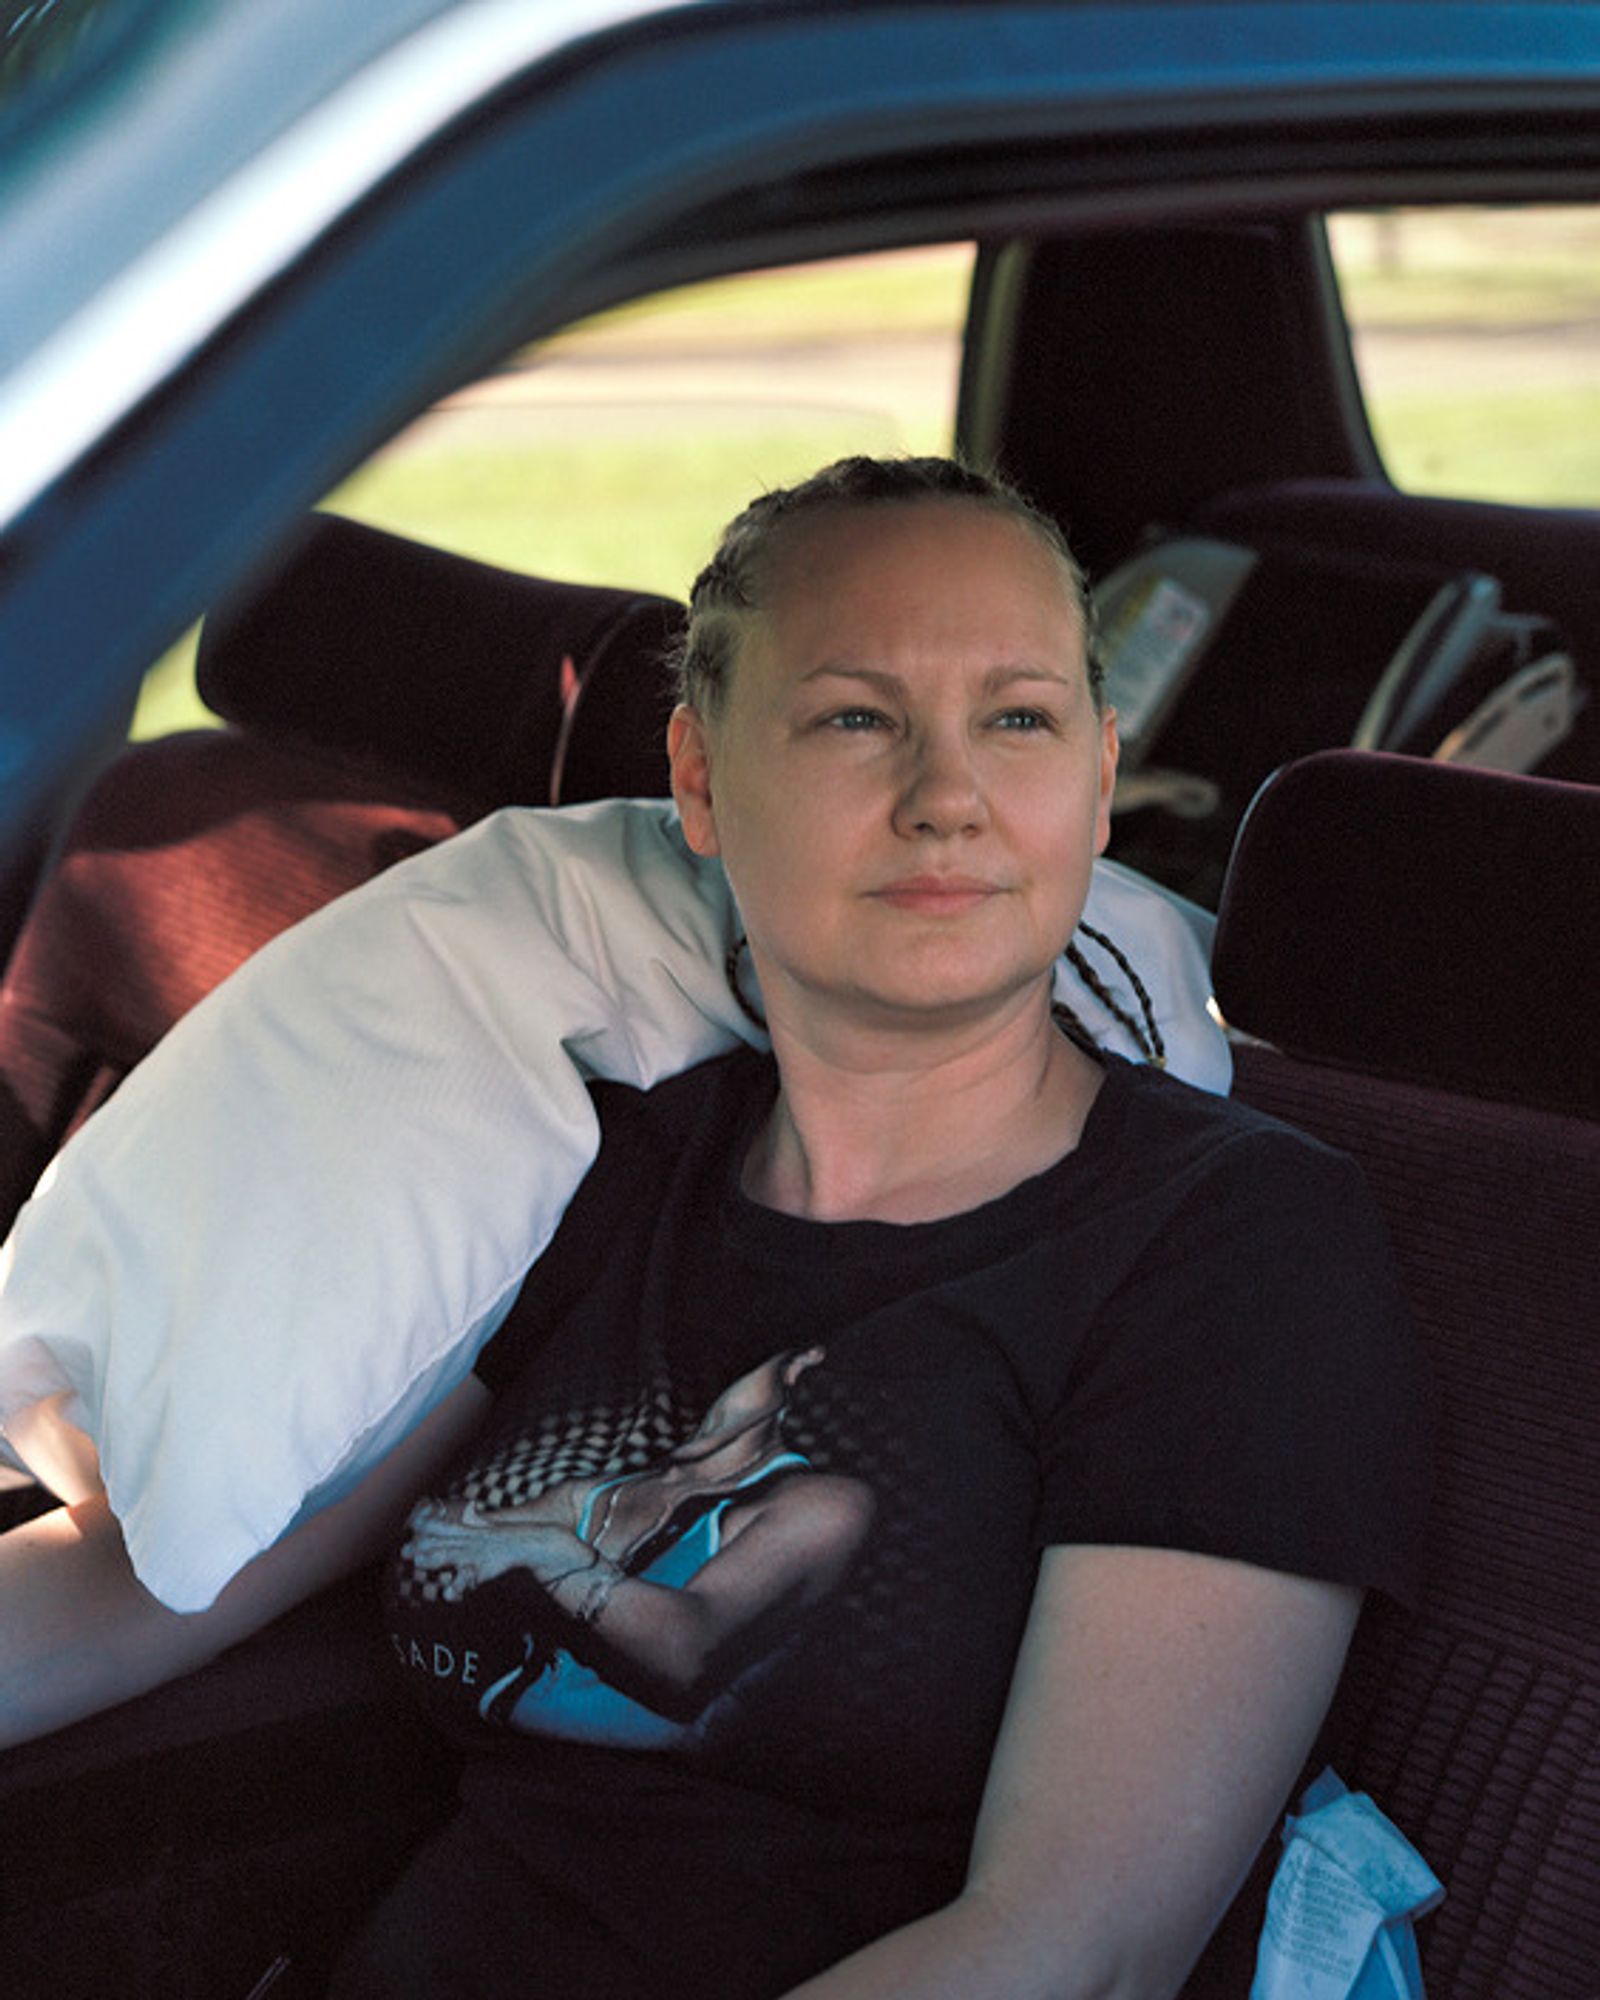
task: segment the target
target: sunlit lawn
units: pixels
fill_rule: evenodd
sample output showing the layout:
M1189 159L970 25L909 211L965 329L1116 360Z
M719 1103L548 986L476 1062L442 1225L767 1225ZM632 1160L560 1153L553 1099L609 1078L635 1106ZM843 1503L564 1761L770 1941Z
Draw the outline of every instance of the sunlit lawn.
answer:
M1362 362L1369 416L1384 464L1395 483L1407 490L1535 504L1595 504L1600 491L1600 384L1591 386L1600 349L1600 216L1592 207L1548 207L1375 214L1335 219L1330 232L1348 318L1368 334L1372 365ZM1385 333L1395 372L1378 364ZM1443 379L1428 381L1425 371L1437 360Z
M533 437L523 450L457 444L442 436L437 451L421 448L378 460L328 501L371 522L495 562L582 582L621 582L680 596L711 552L721 525L763 485L792 480L839 452L864 448L863 425L820 415L782 427L671 435L658 439Z
M1593 506L1600 491L1600 387L1502 388L1463 398L1459 392L1415 391L1391 393L1373 412L1374 430L1382 459L1397 484L1410 490L1533 504Z
M697 285L594 317L575 335L550 341L545 352L559 355L573 337L588 347L635 352L645 343L652 350L726 342L784 344L811 338L876 332L888 326L901 333L942 332L960 324L972 261L971 249L961 245L878 257L849 258Z

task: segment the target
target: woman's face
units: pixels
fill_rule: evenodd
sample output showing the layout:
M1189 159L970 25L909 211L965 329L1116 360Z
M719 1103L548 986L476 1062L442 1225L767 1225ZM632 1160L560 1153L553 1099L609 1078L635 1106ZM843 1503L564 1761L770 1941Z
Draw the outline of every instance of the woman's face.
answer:
M789 528L776 550L765 606L741 651L717 720L680 708L670 731L675 789L687 837L697 853L722 857L735 892L772 1023L826 1016L897 1027L976 1018L1040 982L1077 924L1093 859L1107 839L1116 753L1114 717L1096 713L1088 685L1080 614L1062 563L1023 523L971 501L933 500L833 511Z

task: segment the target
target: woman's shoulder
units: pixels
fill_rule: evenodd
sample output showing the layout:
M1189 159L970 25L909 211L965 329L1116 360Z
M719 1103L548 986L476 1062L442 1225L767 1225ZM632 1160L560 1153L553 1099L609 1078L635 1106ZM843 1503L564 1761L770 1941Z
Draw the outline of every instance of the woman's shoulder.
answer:
M1241 1147L1251 1153L1304 1153L1309 1157L1340 1159L1346 1157L1321 1139L1239 1099L1200 1088L1154 1067L1113 1055L1106 1056L1107 1078L1101 1094L1106 1126L1113 1127L1116 1144L1154 1146L1202 1156Z
M1113 1057L1081 1151L1085 1160L1123 1195L1145 1189L1173 1212L1198 1198L1207 1204L1280 1205L1291 1200L1340 1210L1368 1205L1363 1176L1355 1160L1317 1137L1237 1099L1202 1090L1150 1067Z
M646 1088L602 1079L591 1080L589 1089L600 1123L603 1143L610 1145L627 1140L679 1146L698 1129L746 1116L752 1106L767 1104L776 1088L775 1069L769 1054L741 1045Z

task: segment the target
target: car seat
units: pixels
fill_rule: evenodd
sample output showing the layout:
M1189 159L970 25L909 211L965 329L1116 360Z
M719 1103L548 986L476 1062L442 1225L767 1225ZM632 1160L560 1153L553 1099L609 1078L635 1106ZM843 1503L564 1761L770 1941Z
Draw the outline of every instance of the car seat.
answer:
M1380 754L1336 750L1285 767L1254 800L1230 866L1213 957L1217 1000L1236 1035L1236 1093L1358 1157L1386 1217L1437 1386L1437 1473L1424 1599L1414 1618L1374 1601L1366 1609L1314 1767L1328 1760L1353 1789L1369 1791L1445 1882L1448 1897L1419 1927L1428 2000L1594 2000L1600 1969L1600 1446L1600 1068L1592 1014L1600 983L1600 937L1587 907L1600 871L1600 790ZM1244 1994L1276 1842L1185 1993L1187 2000Z
M225 725L131 746L111 763L83 802L33 904L0 988L0 1233L8 1226L50 1155L179 1016L268 938L346 889L499 806L666 792L664 657L681 624L681 609L665 597L516 575L338 517L318 514L264 580L205 620L198 662L199 692Z

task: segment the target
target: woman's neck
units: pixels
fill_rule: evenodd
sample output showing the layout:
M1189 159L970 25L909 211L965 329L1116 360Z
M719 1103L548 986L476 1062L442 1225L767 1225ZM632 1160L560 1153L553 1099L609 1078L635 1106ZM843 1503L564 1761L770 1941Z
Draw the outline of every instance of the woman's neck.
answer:
M1006 1192L1075 1149L1102 1079L1101 1065L1061 1034L1044 1008L1032 1008L983 1033L945 1037L857 1037L847 1045L789 1033L775 1019L772 1030L781 1083L779 1095L744 1164L743 1191L761 1204L810 1219L921 1222L964 1212Z

